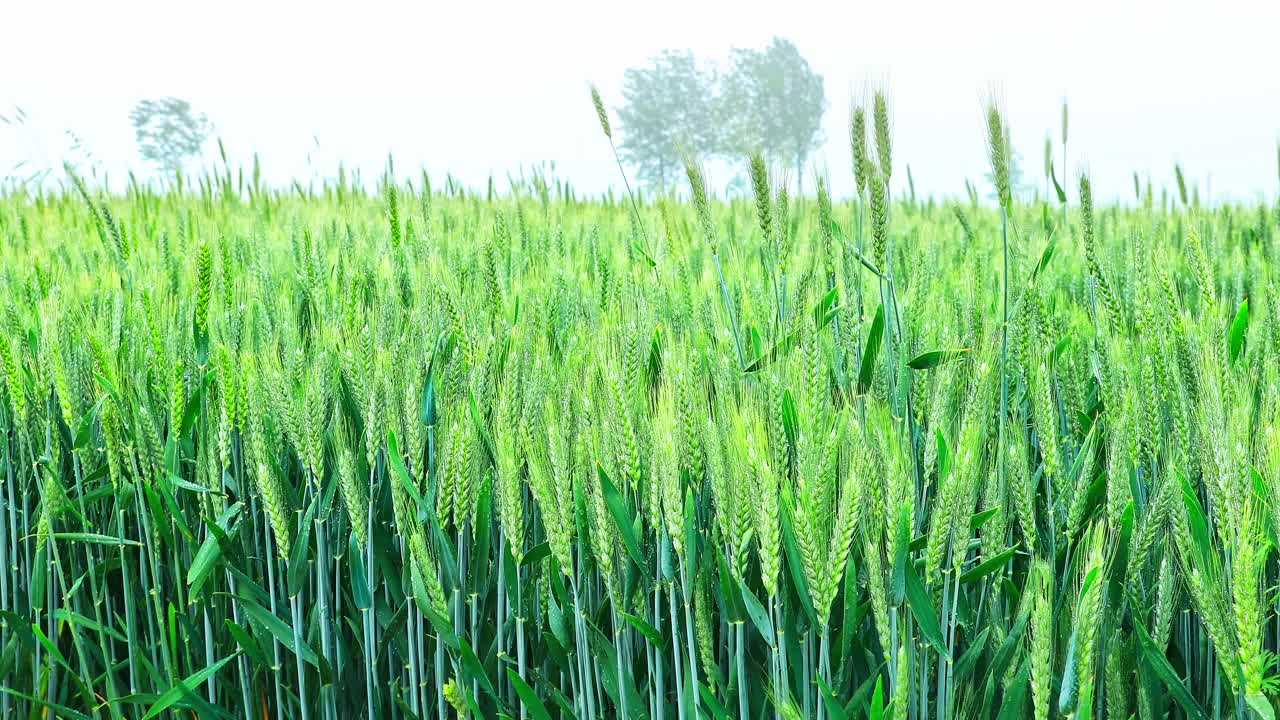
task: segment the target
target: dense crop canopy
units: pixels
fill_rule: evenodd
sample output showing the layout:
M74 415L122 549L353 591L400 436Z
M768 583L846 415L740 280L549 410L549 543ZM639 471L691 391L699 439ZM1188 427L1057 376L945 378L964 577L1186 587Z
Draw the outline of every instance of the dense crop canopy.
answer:
M1271 717L1280 621L1273 599L1280 497L1280 314L1275 303L1277 216L1270 206L1103 205L1085 177L1045 203L1011 191L999 110L987 118L999 207L916 200L891 183L887 112L883 96L858 124L860 195L795 197L759 155L750 161L753 198L717 201L691 158L696 206L675 196L580 200L566 183L539 175L500 198L388 175L374 193L344 183L274 192L215 174L184 190L93 190L0 199L0 717L609 718Z

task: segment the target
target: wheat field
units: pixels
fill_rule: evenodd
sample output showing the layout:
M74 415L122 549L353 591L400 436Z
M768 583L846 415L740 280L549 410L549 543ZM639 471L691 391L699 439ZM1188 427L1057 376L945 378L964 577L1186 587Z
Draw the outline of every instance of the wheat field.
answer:
M1087 174L1066 179L1066 132L1049 150L1060 166L1035 199L1011 190L1007 130L993 105L985 138L993 180L963 199L917 199L895 166L887 105L880 95L851 122L856 195L802 194L760 155L740 160L752 178L749 198L714 197L693 157L680 191L583 197L566 180L535 173L496 193L389 170L371 190L341 177L322 186L271 188L224 162L166 188L134 182L114 195L73 175L63 188L0 196L0 718L820 718L1271 718L1279 689L1280 365L1276 204L1202 204L1184 176L1134 180L1131 200L1095 204ZM595 95L605 139L613 140L605 108Z

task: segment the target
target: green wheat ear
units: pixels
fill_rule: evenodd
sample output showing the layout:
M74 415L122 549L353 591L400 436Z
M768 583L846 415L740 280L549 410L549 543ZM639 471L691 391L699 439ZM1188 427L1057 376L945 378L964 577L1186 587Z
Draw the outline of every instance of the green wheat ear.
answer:
M762 153L758 151L752 153L749 159L750 174L753 193L756 203L758 223L766 239L772 238L772 199L769 184L768 169Z
M825 262L830 263L832 259L832 247L834 239L833 226L834 222L832 213L831 200L824 180L820 177L817 182L817 195L819 230L822 243L823 258Z
M22 383L19 369L7 338L0 336L0 369L4 374L5 385L16 416L21 420L26 420L26 394Z
M869 168L867 150L866 123L865 110L861 107L856 107L853 111L851 123L850 134L853 162L853 169L858 193L861 198L866 191L868 182L867 177Z
M194 325L197 333L202 335L207 333L208 321L208 312L211 298L212 284L212 260L210 248L207 243L201 243L198 253L196 271L196 293L194 313Z
M1050 716L1049 695L1052 682L1053 660L1053 570L1045 560L1036 560L1031 567L1031 620L1029 628L1030 640L1030 682L1032 693L1034 720L1047 720Z
M1061 122L1062 142L1064 146L1067 143L1068 135L1068 104L1064 99L1061 109Z
M1007 132L1000 112L995 102L991 101L988 105L987 112L987 137L988 153L994 182L1000 204L1006 211L1010 208L1011 200L1010 173L1009 169Z
M888 215L888 200L884 182L878 173L869 173L871 217L872 221L873 259L883 268L887 267Z
M597 114L602 130L607 138L612 140L612 136L611 127L607 112L601 96L596 86L592 85L590 91L593 105Z
M688 157L685 161L685 167L695 211L706 241L714 248L716 244L716 237L711 215L706 184L701 168L695 159Z
M873 109L875 137L881 172L886 184L890 181L892 170L892 150L890 132L890 121L885 94L879 90L875 93Z

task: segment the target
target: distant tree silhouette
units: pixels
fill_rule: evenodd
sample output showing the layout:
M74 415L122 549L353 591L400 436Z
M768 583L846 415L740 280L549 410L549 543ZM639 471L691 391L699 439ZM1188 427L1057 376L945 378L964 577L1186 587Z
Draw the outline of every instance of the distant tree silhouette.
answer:
M721 143L715 120L715 74L700 67L691 52L668 50L653 58L648 67L628 69L624 74L623 96L625 103L617 112L623 131L619 149L626 162L634 167L640 182L663 187L681 177L683 153L715 152Z
M822 77L813 71L794 45L785 39L775 37L765 49L733 49L731 59L731 68L723 80L718 106L720 121L725 130L723 149L726 153L740 157L757 150L775 162L793 166L802 178L805 161L822 142L821 121L826 105Z
M186 159L198 155L203 144L213 128L204 114L194 114L189 102L176 98L168 98L140 101L129 114L134 129L140 153L143 159L156 165L168 175L176 175Z

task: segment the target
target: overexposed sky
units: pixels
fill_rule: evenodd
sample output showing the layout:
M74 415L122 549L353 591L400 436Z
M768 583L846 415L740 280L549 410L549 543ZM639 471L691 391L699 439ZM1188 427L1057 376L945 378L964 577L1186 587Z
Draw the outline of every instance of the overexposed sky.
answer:
M1276 142L1280 134L1280 4L1272 0L1056 2L973 0L969 2L714 2L655 0L641 3L561 2L352 2L125 0L118 2L0 0L0 115L20 105L30 118L23 129L0 125L0 177L17 162L58 167L70 147L69 130L115 179L131 168L142 169L127 114L137 100L173 95L187 99L212 120L235 162L260 153L266 180L277 183L333 175L340 160L374 178L392 153L400 175L424 166L436 177L450 172L473 186L538 162L555 161L557 173L585 192L620 184L590 104L587 85L596 82L611 107L621 101L622 72L666 48L688 48L707 60L723 60L732 46L762 47L775 34L791 39L825 81L828 109L823 122L827 142L813 161L841 195L852 188L847 132L851 97L880 84L888 89L894 124L895 185L904 186L909 163L919 193L960 195L966 177L980 183L986 170L981 104L994 89L1002 99L1029 181L1041 181L1044 137L1058 134L1062 98L1070 101L1070 170L1088 167L1102 196L1131 200L1133 170L1171 187L1174 162L1180 162L1204 197L1273 198L1278 190ZM729 180L722 167L712 181Z

